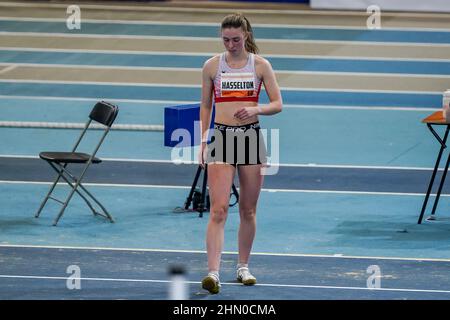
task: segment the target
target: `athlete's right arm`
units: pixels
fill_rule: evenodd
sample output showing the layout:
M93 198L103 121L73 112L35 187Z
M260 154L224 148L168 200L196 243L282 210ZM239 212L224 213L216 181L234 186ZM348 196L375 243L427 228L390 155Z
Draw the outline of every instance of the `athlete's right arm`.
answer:
M213 89L214 66L213 59L209 59L204 65L202 71L202 86L200 110L200 114L202 141L205 141L206 137L203 136L207 134L207 130L210 125L212 111Z
M206 145L208 137L208 130L210 126L212 111L213 89L213 70L214 64L211 58L204 64L202 71L202 88L201 92L200 115L200 124L201 144L200 153L203 153L203 150ZM200 163L203 163L202 159L199 159Z

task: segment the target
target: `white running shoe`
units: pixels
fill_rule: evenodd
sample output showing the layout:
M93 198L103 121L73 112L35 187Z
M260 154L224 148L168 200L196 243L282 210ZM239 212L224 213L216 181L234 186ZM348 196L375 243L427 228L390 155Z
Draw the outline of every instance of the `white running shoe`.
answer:
M215 294L219 293L221 285L220 282L219 278L213 273L208 273L208 274L202 281L202 288L209 291L210 293Z
M237 280L245 285L252 285L256 284L256 278L252 275L247 267L241 267L237 269Z

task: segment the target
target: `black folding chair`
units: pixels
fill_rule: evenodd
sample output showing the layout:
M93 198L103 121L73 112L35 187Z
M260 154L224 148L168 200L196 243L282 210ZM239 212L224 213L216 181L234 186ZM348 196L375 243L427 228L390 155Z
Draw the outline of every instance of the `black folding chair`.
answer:
M101 159L95 157L96 154L104 140L117 116L118 112L118 107L105 101L100 101L94 106L91 112L83 130L71 152L42 152L39 154L40 158L48 162L49 164L58 174L48 193L35 216L37 219L49 198L63 205L53 224L55 227L62 216L72 197L75 192L83 199L94 214L102 216L114 222L113 218L104 207L81 183L82 180L88 168L92 163L96 164L101 163ZM104 132L101 137L92 154L80 153L82 152L75 152L91 124L93 120L104 125ZM52 193L61 177L72 189L66 200L62 201L52 196ZM79 177L78 177L67 169L68 163L73 164L85 164ZM100 207L102 212L96 211L94 207L88 199L88 197L96 203ZM80 188L84 193L80 192Z

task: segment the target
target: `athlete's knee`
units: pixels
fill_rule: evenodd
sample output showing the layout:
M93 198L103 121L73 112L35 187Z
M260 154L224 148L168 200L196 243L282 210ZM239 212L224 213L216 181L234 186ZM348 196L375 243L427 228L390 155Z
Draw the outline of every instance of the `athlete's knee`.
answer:
M240 207L239 210L241 219L250 220L251 220L255 219L256 215L256 207L251 206L249 207Z
M228 207L228 205L215 204L214 206L213 204L210 210L210 217L213 222L218 223L224 223L227 217Z

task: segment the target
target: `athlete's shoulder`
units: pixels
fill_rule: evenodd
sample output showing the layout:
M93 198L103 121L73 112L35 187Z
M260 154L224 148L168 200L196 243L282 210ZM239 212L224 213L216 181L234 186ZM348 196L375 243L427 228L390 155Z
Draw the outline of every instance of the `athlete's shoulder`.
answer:
M259 55L255 54L255 68L259 76L263 77L263 75L267 75L267 73L272 73L273 71L273 69L271 63L265 58Z
M270 62L265 58L261 56L258 54L254 54L255 64L263 66L271 66Z
M213 66L217 66L220 60L220 54L219 54L212 57L205 61L203 67L206 68Z

